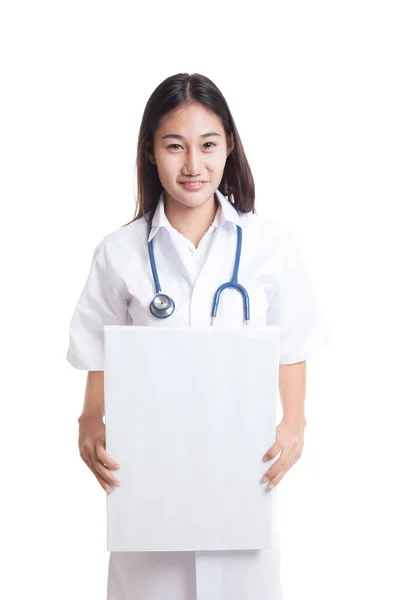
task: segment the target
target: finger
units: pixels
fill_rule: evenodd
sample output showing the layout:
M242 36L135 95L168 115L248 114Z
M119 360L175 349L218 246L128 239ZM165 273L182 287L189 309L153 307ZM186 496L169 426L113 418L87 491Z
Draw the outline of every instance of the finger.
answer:
M282 478L293 466L297 460L297 457L293 458L294 457L289 457L284 467L277 472L271 470L267 472L262 481L264 482L269 479L268 487L271 488L275 486Z
M282 479L286 473L287 473L288 469L286 469L277 474L277 475L270 480L267 487L270 489L274 488Z
M271 448L267 451L263 457L263 462L265 462L271 459L276 457L282 450L282 445L277 441L275 441L275 442Z
M100 444L96 444L95 448L98 459L110 469L119 469L120 465L108 454L104 447Z
M289 452L283 450L280 456L273 464L268 470L263 477L262 481L265 481L267 479L271 479L277 475L281 471L289 468L290 461Z
M120 482L114 476L108 468L100 461L94 456L92 459L92 463L98 474L110 484L119 486Z
M90 456L88 457L89 467L103 488L108 494L112 492L112 489L108 483L97 471L94 467L91 459Z

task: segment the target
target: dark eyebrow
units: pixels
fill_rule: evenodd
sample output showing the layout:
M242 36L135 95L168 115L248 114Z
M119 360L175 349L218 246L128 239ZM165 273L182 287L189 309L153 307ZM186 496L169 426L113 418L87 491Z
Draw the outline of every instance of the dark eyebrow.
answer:
M161 139L171 138L176 139L182 140L186 139L182 136L178 134L168 134L164 136ZM210 137L213 136L220 136L220 134L215 132L211 132L200 135L199 137L204 138Z

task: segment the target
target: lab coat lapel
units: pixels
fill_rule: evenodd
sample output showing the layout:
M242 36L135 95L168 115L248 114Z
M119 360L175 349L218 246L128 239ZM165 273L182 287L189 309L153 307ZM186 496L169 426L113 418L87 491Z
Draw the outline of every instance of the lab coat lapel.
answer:
M208 252L194 284L197 288L200 286L205 289L211 287L214 291L223 283L231 279L233 271L236 246L236 225L231 222L225 222L216 231Z
M153 239L154 252L157 253L156 261L161 285L164 288L167 282L169 289L173 282L180 282L180 285L189 286L191 289L193 285L191 274L183 257L177 241L171 232L163 228L157 234Z

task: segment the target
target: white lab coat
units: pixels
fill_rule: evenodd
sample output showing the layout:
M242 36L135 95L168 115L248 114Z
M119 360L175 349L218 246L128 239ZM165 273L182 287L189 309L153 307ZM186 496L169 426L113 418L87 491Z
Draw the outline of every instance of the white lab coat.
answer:
M146 222L143 217L106 235L95 249L89 274L71 321L67 359L75 368L93 371L104 369L103 325L209 326L213 297L217 286L231 279L236 249L236 224L240 224L243 230L242 252L238 280L248 290L250 301L250 321L252 326L278 325L280 329L279 364L290 364L308 359L331 340L307 271L302 261L293 237L283 225L251 213L238 213L225 196L217 189L219 205L214 221L196 248L192 243L170 225L164 211L164 193L160 197L149 239ZM110 552L107 600L282 600L279 570L280 560L275 497L272 547L257 551L191 552ZM146 241L154 237L153 245L162 291L172 297L176 305L174 315L165 319L157 319L149 312L149 304L155 294ZM229 288L222 292L215 325L243 326L243 301L239 291Z

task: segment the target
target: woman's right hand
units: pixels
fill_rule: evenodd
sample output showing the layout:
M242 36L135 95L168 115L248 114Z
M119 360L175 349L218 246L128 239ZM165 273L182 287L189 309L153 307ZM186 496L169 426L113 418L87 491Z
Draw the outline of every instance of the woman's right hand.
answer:
M119 486L119 482L113 475L109 469L115 470L120 468L116 461L106 452L105 445L105 425L102 418L97 415L90 415L83 413L78 419L79 425L79 441L78 441L80 456L94 474L100 484L107 493L111 493L112 489L110 484Z

